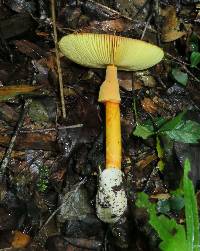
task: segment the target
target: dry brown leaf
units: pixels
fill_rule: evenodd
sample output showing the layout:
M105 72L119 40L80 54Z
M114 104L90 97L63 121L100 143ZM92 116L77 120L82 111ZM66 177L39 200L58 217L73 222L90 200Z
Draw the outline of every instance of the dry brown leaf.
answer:
M50 70L51 69L53 72L57 72L57 68L56 59L54 55L50 55L46 60L46 64Z
M13 158L25 158L26 154L24 151L12 151L11 156ZM0 159L2 159L5 155L5 150L1 150L0 148Z
M14 96L16 95L29 93L40 88L41 88L41 86L37 86L23 85L11 85L13 86L8 86L0 87L0 96Z
M148 165L153 161L157 159L157 158L156 154L151 154L153 155L150 155L141 160L139 160L136 164L137 167L143 169L144 168Z
M162 41L165 42L169 42L174 41L180 38L185 35L186 35L186 32L178 31L172 31L165 34L162 34Z
M144 98L141 102L141 104L144 110L149 113L155 114L157 111L157 105L149 98Z
M162 14L165 18L164 23L162 29L162 41L165 42L170 42L176 40L180 38L186 34L187 33L183 31L179 31L179 23L176 14L176 10L174 6L168 6L162 13Z
M132 80L129 79L125 80L120 80L119 78L119 82L118 80L120 87L121 87L125 90L128 91L132 91L133 83L132 85Z
M120 87L121 87L127 91L137 90L141 89L143 84L142 83L139 79L134 80L132 72L128 72L120 71L118 73L118 79Z
M15 233L14 234L12 242L12 247L15 248L24 248L28 246L31 240L30 236L17 230L13 232Z
M64 87L63 90L64 95L65 97L70 96L76 96L76 93L74 89L68 87Z
M169 6L167 7L163 10L162 11L161 15L165 17L164 24L162 30L165 33L171 30L172 30L176 29L177 25L177 21L176 10L174 6Z
M58 150L56 141L57 137L57 136L56 132L36 133L29 132L25 133L22 133L18 134L14 148L17 150L32 149L40 149L50 151L48 150L56 151ZM5 134L4 135L0 135L0 145L8 147L6 146L8 146L10 142L11 136L9 135L5 132Z
M45 32L38 32L40 31L36 32L37 35L43 37L48 37L49 35L49 33Z
M171 196L169 193L162 193L158 194L152 195L149 197L153 199L165 200L169 199Z
M133 89L136 90L140 90L141 89L143 85L141 81L139 80L135 80L133 84Z
M37 45L32 42L31 42L27 40L16 40L14 43L18 50L22 53L34 59L38 59L44 57L46 57L46 52L41 48Z
M122 18L118 18L118 19L102 21L95 21L91 22L89 26L82 29L82 32L93 32L97 31L101 32L103 31L107 33L108 32L121 32L128 28L128 27L130 24L130 22Z

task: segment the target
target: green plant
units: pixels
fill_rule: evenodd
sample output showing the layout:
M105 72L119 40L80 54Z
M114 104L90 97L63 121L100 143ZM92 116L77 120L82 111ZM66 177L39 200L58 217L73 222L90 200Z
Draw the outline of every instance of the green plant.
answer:
M183 118L186 112L182 112L172 119L171 120L167 120L162 118L159 118L154 121L153 122L149 120L147 121L143 124L138 124L133 132L133 135L146 139L154 135L156 135L160 136L164 135L175 141L177 141L185 143L197 143L200 138L200 124L194 121L190 120L184 120Z
M152 227L156 230L161 240L161 242L159 246L162 251L200 251L199 234L199 221L197 203L194 190L193 184L191 180L189 179L188 175L190 171L190 163L187 159L184 164L183 186L182 188L184 197L185 211L186 226L179 224L172 218L171 219L162 214L158 215L156 208L156 205L152 203L148 200L148 196L144 193L139 193L136 203L137 207L146 208L149 214L149 222Z
M40 192L45 192L48 187L49 170L47 166L43 165L45 166L39 166L39 172L38 176L37 187Z
M186 86L188 81L188 74L180 70L182 69L179 67L177 68L173 68L171 73L173 78L180 84L184 86Z
M186 56L187 59L189 64L188 65L192 68L196 68L199 66L200 62L199 42L199 38L197 34L193 32L188 40L188 52ZM188 82L190 73L189 75L187 68L186 70L186 66L178 64L173 64L171 72L171 76L175 81L183 86L186 86Z

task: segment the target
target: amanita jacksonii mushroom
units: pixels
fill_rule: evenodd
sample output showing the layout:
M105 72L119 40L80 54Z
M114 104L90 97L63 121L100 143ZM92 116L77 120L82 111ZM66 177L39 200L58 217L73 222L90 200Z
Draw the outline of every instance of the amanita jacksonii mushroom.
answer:
M94 68L106 68L106 77L100 89L98 101L105 104L106 114L106 169L100 174L99 183L99 187L96 199L97 216L104 222L113 223L120 219L127 207L127 201L122 181L123 175L121 168L121 137L120 114L120 99L119 86L117 76L117 69L128 71L136 71L146 69L160 62L164 54L161 48L143 41L117 36L105 34L98 34L84 33L82 34L72 34L65 36L60 40L59 45L61 52L72 61L84 66Z

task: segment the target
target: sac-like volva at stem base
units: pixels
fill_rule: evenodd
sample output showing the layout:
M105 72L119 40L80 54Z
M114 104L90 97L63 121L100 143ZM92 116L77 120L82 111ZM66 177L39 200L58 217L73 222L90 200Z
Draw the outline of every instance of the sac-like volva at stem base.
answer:
M98 218L105 222L109 223L113 223L117 222L124 213L127 207L127 200L124 188L123 187L123 174L121 170L114 168L106 168L100 175L98 192L96 198L96 204L97 214Z

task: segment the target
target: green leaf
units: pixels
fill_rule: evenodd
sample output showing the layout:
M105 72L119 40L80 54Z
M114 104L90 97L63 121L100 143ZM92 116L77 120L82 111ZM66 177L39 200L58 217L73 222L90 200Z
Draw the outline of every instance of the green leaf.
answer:
M181 196L173 196L168 199L164 200L159 200L157 203L157 210L159 213L166 214L170 211L174 211L177 212L181 210L182 208L183 210L184 204L184 198Z
M157 210L159 213L166 214L170 211L170 205L169 200L159 200L157 203Z
M159 128L167 122L167 119L166 119L162 117L159 117L155 119L154 122L156 128Z
M200 52L199 52L193 51L195 52L192 52L190 57L191 67L196 67L200 62Z
M164 150L162 146L158 135L156 135L156 146L157 154L160 160L158 161L157 165L160 171L163 171L165 166L165 164L163 160L164 154Z
M138 124L133 132L133 135L136 136L140 137L144 139L146 139L155 133L154 132L153 126L146 124L144 125Z
M149 222L151 225L157 232L161 240L161 242L159 246L161 250L166 251L200 251L199 228L199 223L198 210L196 198L194 189L192 181L189 179L188 175L191 169L189 160L186 159L184 166L183 184L184 200L185 207L186 227L186 233L184 226L176 223L176 221L167 217L163 215L157 215L155 204L151 203L148 199L148 196L144 193L139 193L137 198L136 205L139 207L146 208L149 214ZM179 203L181 198L179 198L175 203L175 208L177 208L177 203ZM165 209L166 213L168 210L168 204L164 204ZM176 193L180 194L183 192L177 191ZM180 209L179 204L177 209Z
M188 74L181 71L177 68L173 69L172 70L172 75L177 82L184 86L186 86L186 85L188 81Z
M183 187L184 192L185 208L186 223L187 235L187 239L189 247L189 250L194 251L199 251L200 247L199 238L199 221L197 203L193 185L192 181L189 179L188 175L191 169L190 167L190 163L188 159L187 158L184 164L184 168Z
M192 42L190 43L189 44L189 50L193 52L196 51L198 51L198 41L197 43L193 42Z
M198 51L199 49L199 44L198 46L199 42L199 39L197 34L193 32L190 37L189 40L189 45L188 43L189 47L189 50L192 51Z
M175 220L174 219L170 219L167 217L163 215L159 216L157 214L156 209L154 204L149 202L148 197L145 193L139 193L138 196L136 203L137 206L140 207L146 208L148 212L150 217L149 222L151 225L157 232L159 236L162 241L159 246L161 250L166 251L192 251L188 249L188 244L186 238L184 226L182 225L177 224Z
M170 138L176 141L182 142L185 143L198 143L198 141L200 138L200 124L194 121L188 120L184 122L182 122L179 124L173 129L169 131L165 131L164 133Z
M180 211L184 206L184 198L181 196L174 196L169 199L170 209L174 211Z
M164 123L163 127L162 125L158 132L162 132L169 131L173 129L179 124L180 124L182 120L184 115L185 115L186 111L182 111L184 112L179 113L177 116L172 119L171 119L165 123Z

